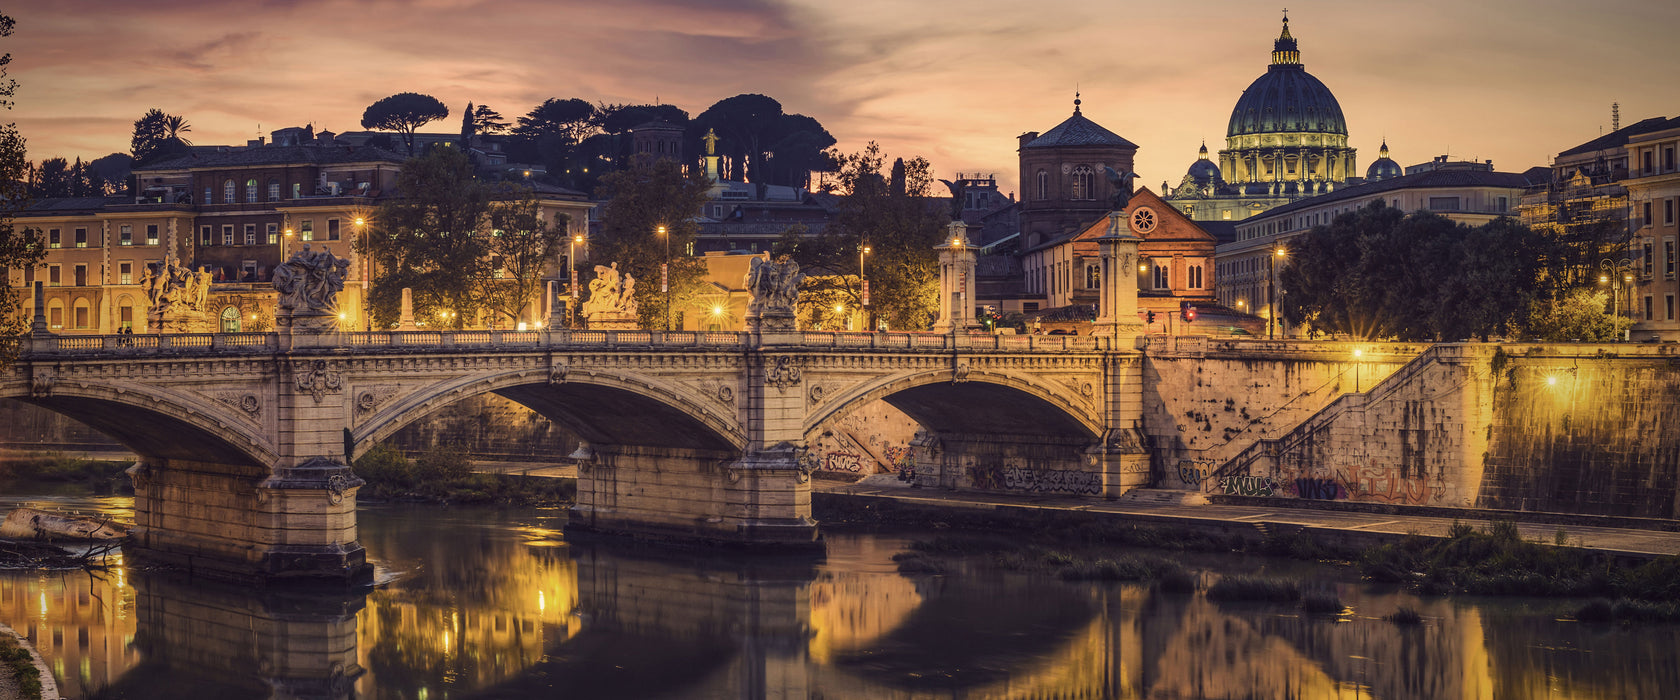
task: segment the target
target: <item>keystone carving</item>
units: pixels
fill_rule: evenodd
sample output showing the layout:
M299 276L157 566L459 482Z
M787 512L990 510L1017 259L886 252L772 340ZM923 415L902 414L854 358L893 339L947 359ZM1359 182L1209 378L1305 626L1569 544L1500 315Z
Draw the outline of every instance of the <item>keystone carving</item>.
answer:
M316 402L320 404L328 393L340 393L342 386L341 374L334 369L330 369L327 360L312 360L311 371L298 376L296 382L297 390L309 392Z
M799 368L793 364L793 357L786 355L775 356L773 367L766 374L766 381L780 391L784 391L789 387L799 384L802 379L802 374Z
M50 396L55 379L53 370L49 368L35 367L32 371L30 393L33 398L45 398Z
M551 367L548 379L549 385L559 385L565 383L569 370L568 364L558 363Z
M967 382L970 372L970 367L966 362L955 366L953 372L952 383L956 384Z

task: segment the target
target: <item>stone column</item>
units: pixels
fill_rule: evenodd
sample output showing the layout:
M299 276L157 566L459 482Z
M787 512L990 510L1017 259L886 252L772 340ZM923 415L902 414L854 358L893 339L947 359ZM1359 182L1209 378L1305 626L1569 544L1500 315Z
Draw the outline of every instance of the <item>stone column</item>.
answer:
M398 330L410 331L416 329L413 315L412 302L412 289L404 287L401 291L401 304Z
M1142 354L1135 350L1128 349L1109 353L1104 359L1105 389L1103 397L1106 428L1099 441L1086 449L1087 458L1102 476L1102 495L1112 500L1132 489L1147 486L1151 483L1151 464L1142 422Z
M34 284L34 308L30 331L30 335L34 337L43 337L51 335L50 329L47 323L45 312L45 302L44 283L38 279Z
M964 330L977 325L973 312L975 281L974 276L977 255L975 247L969 243L966 224L960 221L953 221L948 225L946 239L943 244L934 248L939 251L940 269L940 312L934 326L934 332L946 333Z
M1109 214L1110 224L1104 235L1098 239L1101 261L1101 279L1098 314L1095 324L1097 334L1115 339L1114 349L1134 349L1137 338L1147 330L1138 317L1137 300L1138 277L1134 270L1139 258L1139 244L1144 240L1131 232L1127 214L1123 211L1114 211Z

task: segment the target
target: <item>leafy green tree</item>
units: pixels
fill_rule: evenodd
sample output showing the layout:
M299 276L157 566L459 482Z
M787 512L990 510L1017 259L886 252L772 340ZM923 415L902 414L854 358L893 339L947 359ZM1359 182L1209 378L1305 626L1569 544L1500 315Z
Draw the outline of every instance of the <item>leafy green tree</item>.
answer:
M836 302L855 309L862 301L856 276L861 246L871 247L866 259L873 318L901 330L922 330L931 326L938 308L938 261L936 247L942 240L946 223L945 208L928 196L934 180L930 163L919 157L903 162L902 187L895 187L884 173L887 158L873 141L861 152L834 158L841 164L838 181L842 194L836 214L819 237L784 236L778 251L791 254L810 275L802 292L802 315L820 324Z
M1379 201L1336 217L1330 224L1314 228L1291 243L1287 262L1278 275L1282 292L1280 304L1283 317L1293 324L1306 324L1312 331L1348 335L1365 339L1445 340L1513 333L1519 328L1532 299L1544 294L1543 264L1550 247L1543 237L1505 218L1475 229L1426 212L1408 215Z
M669 317L672 329L678 328L685 312L699 313L703 304L705 261L690 254L698 229L695 219L709 195L710 185L704 174L667 158L650 162L642 161L602 177L597 195L608 200L602 218L602 227L592 243L591 258L600 266L616 262L620 270L636 277L635 294L643 327L663 329ZM660 267L669 257L670 307L666 305L667 295L660 289ZM665 228L666 236L659 236L660 226Z
M192 129L181 116L168 114L154 107L135 122L131 143L131 148L136 166L142 166L190 154L190 143L181 134Z
M30 205L26 143L13 122L0 125L0 266L9 269L37 266L46 252L34 228L16 226L14 218ZM9 285L0 285L0 334L14 336L26 329L26 322L21 302L31 292ZM17 82L5 76L12 58L9 52L0 57L0 105L9 110L12 106ZM11 37L16 23L11 17L0 14L0 37ZM15 358L16 344L0 344L0 361L7 365Z
M72 172L66 159L59 157L45 159L35 168L31 183L32 196L39 198L73 197Z
M475 178L472 164L465 154L453 148L434 148L404 163L397 180L397 196L381 205L363 242L357 241L358 250L373 259L381 273L370 291L370 307L379 326L393 325L400 315L400 289L412 288L416 318L430 318L432 324L462 328L479 310L479 281L487 276L485 268L489 263L480 231L490 207L490 187Z
M449 110L442 102L431 96L416 93L404 92L378 100L366 108L360 122L363 128L396 131L402 134L408 153L415 154L414 135L419 127L436 120L447 118Z
M489 277L480 281L480 294L486 308L507 318L510 324L517 323L526 307L543 293L544 275L564 241L567 219L563 214L555 221L544 220L540 215L538 202L531 188L508 188L502 190L489 207L490 236L487 240L486 253L490 256Z
M599 130L596 124L598 116L595 105L578 98L550 98L517 119L517 124L512 130L513 139L510 156L519 162L539 162L544 164L553 180L570 185L577 186L586 179L582 175L586 165L580 161L580 145Z
M1576 341L1597 342L1619 340L1634 321L1619 314L1605 313L1610 298L1606 293L1585 287L1570 290L1549 300L1539 300L1534 303L1528 319L1528 335L1538 340L1558 342Z

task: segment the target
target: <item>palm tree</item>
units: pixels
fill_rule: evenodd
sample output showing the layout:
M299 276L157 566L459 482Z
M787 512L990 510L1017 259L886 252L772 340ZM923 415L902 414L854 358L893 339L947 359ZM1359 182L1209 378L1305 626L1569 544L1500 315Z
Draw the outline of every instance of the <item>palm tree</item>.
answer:
M191 142L184 138L181 134L191 130L191 125L187 123L185 117L178 115L165 115L161 125L164 130L164 137L170 139L178 139L182 144L191 145Z

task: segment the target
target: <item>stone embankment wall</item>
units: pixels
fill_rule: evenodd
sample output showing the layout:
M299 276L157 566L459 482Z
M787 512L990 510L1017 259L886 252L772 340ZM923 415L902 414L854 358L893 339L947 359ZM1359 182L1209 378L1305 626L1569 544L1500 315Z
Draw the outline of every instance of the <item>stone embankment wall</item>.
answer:
M1427 344L1409 344L1211 339L1198 336L1150 336L1143 368L1143 424L1150 443L1153 478L1156 486L1221 492L1212 473L1258 440L1281 437L1344 394L1373 387L1427 349Z

